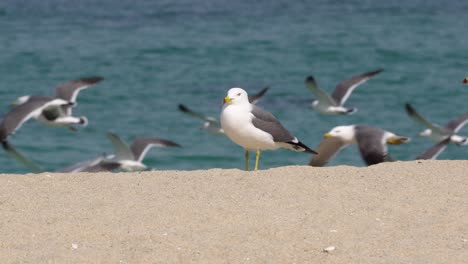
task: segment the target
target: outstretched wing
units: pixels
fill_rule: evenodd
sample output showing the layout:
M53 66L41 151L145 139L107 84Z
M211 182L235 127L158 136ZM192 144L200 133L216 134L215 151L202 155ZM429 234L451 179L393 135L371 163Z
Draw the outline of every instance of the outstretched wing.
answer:
M313 76L308 76L305 81L305 85L317 98L320 103L325 104L332 106L338 106L338 103L323 90L319 88Z
M115 155L115 159L120 161L121 160L135 160L135 158L131 150L127 144L118 136L114 133L108 132L106 137L110 140L114 150Z
M0 141L4 141L10 135L20 128L22 124L31 118L39 116L42 112L45 109L51 105L60 104L56 99L50 97L34 96L24 103L16 106L7 113L0 124Z
M327 137L329 138L324 138L320 143L316 149L318 153L318 154L313 156L309 163L310 166L319 167L326 165L329 161L333 159L341 150L347 146L343 141L336 137Z
M462 127L468 123L468 113L466 113L456 118L451 120L446 124L446 128L454 132L455 133L459 131Z
M249 96L249 102L253 104L256 104L259 100L260 99L262 98L269 89L269 87L268 86L264 88L260 91L252 96Z
M153 147L180 147L180 145L172 141L163 139L155 138L136 138L132 143L130 147L131 150L136 160L140 162L143 160L146 154L152 146Z
M2 144L3 149L12 157L22 164L29 168L32 171L36 173L43 172L43 170L29 159L23 155L18 151L7 141L3 141Z
M374 71L364 73L357 76L354 76L349 79L343 81L338 84L333 92L331 96L339 105L343 105L349 97L355 88L364 83L372 77L378 74L383 71L383 69L379 69Z
M66 82L59 85L55 88L55 93L57 98L60 98L73 103L76 103L76 98L80 91L103 80L103 77L94 76L92 77L87 77L79 79ZM69 115L71 115L71 106L65 106L63 110Z
M421 159L427 160L432 159L436 159L440 154L447 146L450 142L450 137L434 145L416 157L416 160Z
M430 129L434 131L435 132L442 134L446 134L445 133L442 128L438 125L432 123L427 120L422 116L408 103L405 104L405 109L407 113L413 120Z

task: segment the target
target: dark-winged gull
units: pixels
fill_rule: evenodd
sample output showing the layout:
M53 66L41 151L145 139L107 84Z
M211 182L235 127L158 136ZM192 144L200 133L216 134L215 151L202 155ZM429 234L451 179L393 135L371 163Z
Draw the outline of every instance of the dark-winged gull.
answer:
M463 114L451 120L443 127L437 124L431 123L421 115L408 103L405 104L405 109L407 113L413 120L428 128L418 134L421 136L428 137L433 141L437 143L419 155L416 159L436 159L441 152L446 148L448 144L452 143L459 146L464 145L468 145L468 137L461 136L456 134L464 125L468 123L468 113Z
M56 171L59 172L92 172L109 171L119 169L126 171L138 171L147 169L147 166L142 162L148 151L153 147L180 147L180 145L172 141L164 139L144 137L135 138L129 147L118 135L108 132L107 137L113 146L114 154L108 155L102 155L90 160L84 161Z
M72 116L72 107L76 106L76 99L80 91L103 80L103 78L95 76L93 77L87 77L75 80L68 81L58 85L55 89L55 98L59 98L73 103L70 105L58 107L50 107L34 118L47 125L54 126L64 126L72 130L76 130L73 125L81 125L86 126L88 122L87 118L83 116L81 117L76 117ZM38 95L26 95L18 98L12 105L19 105L24 103L37 96Z
M224 132L219 122L216 118L199 113L193 110L182 104L179 104L178 107L180 111L198 118L204 121L202 128L210 133L215 134L224 134ZM269 89L268 85L260 91L254 95L249 97L249 100L252 104L256 104L264 95Z
M22 126L22 124L31 118L38 118L44 111L48 111L50 109L55 109L61 107L66 107L71 105L72 103L63 99L49 97L35 96L30 98L25 102L12 108L4 117L0 124L0 141L6 141L8 136L14 133L18 129Z
M324 135L324 138L317 148L319 154L314 156L308 165L315 166L323 166L328 163L331 159L338 154L340 150L351 144L357 144L362 158L368 166L386 161L390 161L393 159L389 158L387 144L393 144L397 145L408 142L411 139L407 137L398 136L391 132L378 128L372 127L365 125L349 125L347 126L337 126Z
M351 114L357 111L357 108L350 108L344 107L344 104L351 94L356 87L362 84L372 77L378 74L383 71L383 69L379 69L374 71L364 73L360 75L355 76L341 82L337 85L331 96L328 94L318 86L313 76L308 76L305 81L306 87L310 89L314 94L318 98L311 103L312 108L323 114Z
M220 118L221 125L225 133L231 140L245 149L245 169L249 170L248 162L250 149L256 152L255 170L258 170L258 164L261 150L273 150L279 148L285 148L297 151L303 151L316 154L316 152L302 143L294 136L270 113L263 110L249 102L247 92L240 88L231 88L224 99L223 103L223 107Z

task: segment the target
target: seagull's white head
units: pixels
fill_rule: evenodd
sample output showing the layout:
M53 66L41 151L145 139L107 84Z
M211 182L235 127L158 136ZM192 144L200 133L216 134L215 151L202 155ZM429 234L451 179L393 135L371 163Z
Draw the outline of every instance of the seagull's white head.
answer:
M355 132L354 125L351 125L347 126L339 126L335 127L323 136L327 138L331 137L335 137L340 139L347 143L351 143L355 142Z
M18 97L15 101L10 104L13 106L17 106L25 103L31 98L29 97L31 96L28 95L24 96Z
M223 103L224 104L234 104L232 105L239 104L246 104L244 103L250 104L249 101L247 92L241 88L231 88L228 92L226 97L224 98Z

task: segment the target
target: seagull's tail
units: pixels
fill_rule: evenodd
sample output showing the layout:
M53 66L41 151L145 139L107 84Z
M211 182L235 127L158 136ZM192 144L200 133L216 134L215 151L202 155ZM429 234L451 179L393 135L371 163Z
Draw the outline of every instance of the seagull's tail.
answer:
M297 140L297 142L295 142L291 141L286 143L291 146L293 149L294 150L302 152L305 152L313 154L319 154L316 151L311 149L301 142Z

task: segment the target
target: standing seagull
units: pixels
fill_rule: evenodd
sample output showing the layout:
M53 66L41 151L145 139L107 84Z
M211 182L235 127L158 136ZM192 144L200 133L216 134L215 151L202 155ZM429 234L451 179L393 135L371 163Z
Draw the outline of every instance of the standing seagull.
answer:
M80 125L86 126L88 122L87 118L83 116L81 117L76 117L72 116L72 107L76 106L76 99L79 92L84 89L103 80L103 77L87 77L82 79L73 80L60 84L55 88L55 98L59 98L67 101L71 103L70 105L55 107L50 107L46 109L39 115L34 118L47 125L54 126L64 126L75 132L76 128L73 125L79 124ZM20 105L38 96L36 95L26 95L18 98L12 105ZM48 97L53 99L54 97Z
M405 105L405 109L408 115L415 121L428 128L418 135L428 137L433 141L437 143L416 157L416 159L436 159L441 152L446 148L448 144L452 143L459 146L468 144L468 137L460 136L456 134L464 125L468 123L468 112L458 117L451 120L443 127L439 125L431 123L418 113L410 104L406 103Z
M21 104L16 106L7 113L3 119L0 124L0 141L2 142L6 141L8 136L12 134L21 127L23 123L24 123L31 118L38 118L44 112L50 111L51 109L55 109L65 107L69 107L72 103L66 100L58 98L47 97L39 96L33 96L25 102Z
M216 118L199 113L194 111L190 109L186 106L182 104L179 104L178 107L180 111L198 118L204 121L204 123L202 127L204 129L210 133L215 134L224 134L224 132L219 122ZM249 97L249 101L253 104L256 104L264 95L269 89L268 85L267 87L263 88L261 91L254 95Z
M305 85L313 92L317 99L312 102L312 108L323 114L351 114L357 111L357 108L347 108L343 106L346 101L356 87L362 84L372 77L378 74L384 70L382 69L377 70L373 71L362 74L343 81L338 84L330 97L323 89L319 88L313 76L308 76L305 81Z
M245 149L245 169L248 170L249 149L256 151L255 170L258 170L258 164L261 150L273 150L281 147L297 151L303 151L316 154L316 152L302 143L295 137L270 113L263 110L249 102L247 92L240 88L231 88L227 94L223 101L223 107L220 118L221 125L225 133L231 140Z
M347 126L339 126L335 127L329 132L324 135L324 139L319 145L317 149L319 154L313 157L308 165L315 166L323 166L336 156L342 149L351 144L357 144L362 158L368 166L379 163L392 160L388 155L387 144L393 144L397 145L408 142L411 139L407 137L398 136L391 132L378 128L372 127L365 125L351 125Z

